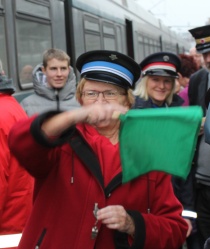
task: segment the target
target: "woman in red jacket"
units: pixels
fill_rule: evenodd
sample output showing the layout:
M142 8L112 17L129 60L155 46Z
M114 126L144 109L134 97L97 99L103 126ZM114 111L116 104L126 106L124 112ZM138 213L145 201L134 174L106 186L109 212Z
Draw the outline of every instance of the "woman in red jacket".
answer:
M80 56L77 61L77 67L81 74L81 79L77 89L77 98L82 107L76 110L59 113L51 112L20 122L12 129L9 140L11 149L18 159L36 180L33 211L20 242L19 249L32 249L36 248L45 249L108 249L120 248L169 249L177 249L185 241L187 226L181 216L182 206L174 196L170 176L159 172L152 172L122 185L122 170L120 160L118 138L120 121L112 118L114 112L124 113L131 107L134 102L132 91L140 75L140 69L137 63L125 55L112 51L90 51Z

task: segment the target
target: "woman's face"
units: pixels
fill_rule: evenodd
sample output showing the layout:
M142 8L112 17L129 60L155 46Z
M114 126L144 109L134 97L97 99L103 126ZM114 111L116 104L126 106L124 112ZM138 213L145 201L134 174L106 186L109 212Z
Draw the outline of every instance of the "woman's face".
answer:
M88 80L87 79L82 90L81 103L81 105L85 106L91 104L98 103L103 104L112 103L116 103L125 106L129 106L128 101L127 93L124 89L111 84L100 82Z
M173 79L169 77L157 76L149 76L147 82L147 90L148 96L152 99L153 103L160 106L165 102L167 98L170 94L173 89L173 84L174 80Z

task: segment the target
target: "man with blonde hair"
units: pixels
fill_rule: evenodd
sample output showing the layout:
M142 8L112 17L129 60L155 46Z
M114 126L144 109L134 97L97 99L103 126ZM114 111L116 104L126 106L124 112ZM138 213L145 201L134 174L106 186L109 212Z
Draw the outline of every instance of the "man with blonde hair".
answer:
M36 66L33 71L33 81L35 94L29 96L22 100L21 104L25 111L30 116L36 113L42 113L46 111L53 110L58 110L64 111L74 109L79 107L79 105L75 98L76 84L76 78L73 69L70 65L70 58L63 50L51 48L44 52L43 57L43 63Z

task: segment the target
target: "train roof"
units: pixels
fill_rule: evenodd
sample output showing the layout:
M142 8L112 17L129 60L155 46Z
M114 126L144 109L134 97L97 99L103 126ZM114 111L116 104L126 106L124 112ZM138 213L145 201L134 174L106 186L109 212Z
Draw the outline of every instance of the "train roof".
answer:
M117 21L115 22L124 24L124 19L130 19L134 21L140 25L134 28L138 31L138 28L142 32L148 33L150 30L152 35L155 32L160 32L164 37L164 34L175 38L181 42L179 43L183 43L185 47L188 47L188 43L184 40L182 36L176 32L172 30L159 19L154 16L153 14L146 10L136 2L133 0L105 0L101 1L95 0L73 0L72 3L73 7L84 10L94 15L106 18L112 21Z

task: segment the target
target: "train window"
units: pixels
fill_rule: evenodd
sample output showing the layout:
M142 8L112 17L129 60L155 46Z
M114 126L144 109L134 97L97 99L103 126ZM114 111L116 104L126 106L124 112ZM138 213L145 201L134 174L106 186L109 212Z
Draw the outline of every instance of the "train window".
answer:
M153 41L154 40L150 39L149 40L150 54L154 53L154 46Z
M84 19L85 37L85 47L86 51L88 51L98 49L102 49L101 44L100 26L99 19L92 17L93 16L84 15Z
M144 59L145 55L144 51L144 47L142 43L139 43L138 50L138 62L142 61Z
M114 25L107 23L104 22L103 25L103 33L106 34L113 35L114 37L115 33Z
M149 39L149 43L152 47L153 46L153 42L154 43L152 39Z
M103 35L104 49L111 50L116 50L115 32L115 28L113 24L107 22L103 22Z
M97 32L100 32L100 27L99 20L90 16L84 16L84 24L85 30L89 30Z
M45 6L42 4L40 4L40 1L36 1L20 0L16 0L16 11L19 13L26 14L30 14L34 16L38 16L40 17L49 19L50 18L49 5L48 3L48 6ZM43 1L41 2L43 3Z
M173 44L173 46L171 43L171 52L176 54L178 51L179 50L177 46L175 45L177 44Z
M0 16L0 58L1 68L2 66L5 73L6 74L8 74L7 61L6 51L6 47L5 30L5 21L3 16Z
M104 43L104 49L111 50L116 50L116 46L115 39L113 38L104 37L103 39Z
M122 44L123 40L122 35L122 31L120 26L116 26L116 36L117 40L116 38L117 42L117 49L119 52L123 52L123 42Z
M16 19L16 29L17 49L18 67L20 75L19 78L21 88L24 89L31 87L32 84L29 82L32 82L31 74L32 68L42 61L42 55L45 49L52 47L51 36L51 28L49 24L35 22L27 20ZM27 73L24 72L27 71Z
M144 37L144 48L145 56L148 56L150 54L150 50L149 39L146 37Z
M143 60L145 56L144 48L143 37L144 36L139 35L138 38L138 50L137 48L138 52L138 60L139 62Z
M155 52L160 52L161 50L160 41L154 40L154 44Z
M143 43L143 36L139 35L138 38L138 42Z
M147 56L151 53L150 52L149 44L145 44L144 48L145 54L145 56Z
M144 43L148 43L147 44L149 43L149 39L146 37L144 37Z
M138 60L140 61L144 59L147 56L152 53L158 52L161 51L160 45L160 41L155 39L156 38L149 38L145 36L139 34L138 37Z
M171 50L171 45L169 43L165 43L165 51L170 52Z
M98 50L96 49L100 50L101 48L101 40L100 35L92 34L85 34L85 47L86 51L94 50Z
M27 0L25 1L31 2L38 3L46 5L47 3L49 5L50 0Z

